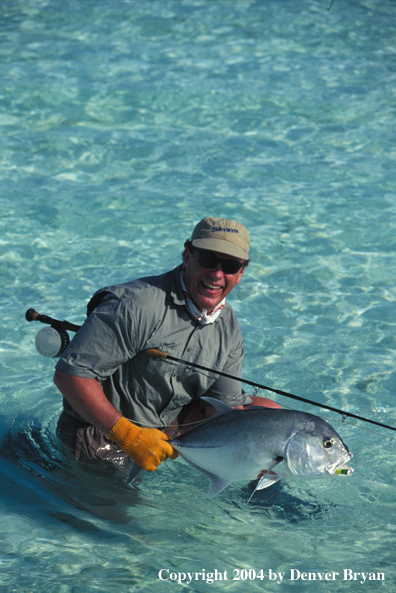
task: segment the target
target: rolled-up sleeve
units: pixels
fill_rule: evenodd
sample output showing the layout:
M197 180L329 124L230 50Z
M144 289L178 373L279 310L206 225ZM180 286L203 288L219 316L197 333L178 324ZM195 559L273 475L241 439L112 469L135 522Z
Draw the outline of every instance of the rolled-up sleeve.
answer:
M136 354L135 335L133 329L133 320L129 309L115 296L104 300L87 319L75 336L56 365L56 369L68 374L84 378L103 380L114 373L120 366Z

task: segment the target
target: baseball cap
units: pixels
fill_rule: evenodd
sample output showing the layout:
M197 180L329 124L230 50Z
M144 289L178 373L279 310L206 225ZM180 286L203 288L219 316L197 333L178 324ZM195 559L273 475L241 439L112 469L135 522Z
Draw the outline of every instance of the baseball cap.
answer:
M249 233L245 226L233 220L224 219L215 217L206 217L197 224L191 236L191 241L193 246L199 249L204 249L221 253L245 260L249 260L249 250L250 240Z

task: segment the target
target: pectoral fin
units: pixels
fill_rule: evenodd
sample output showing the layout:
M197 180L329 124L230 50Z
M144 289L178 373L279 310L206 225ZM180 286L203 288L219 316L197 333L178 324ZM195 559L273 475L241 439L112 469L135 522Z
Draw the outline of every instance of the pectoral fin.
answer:
M277 457L259 480L253 492L249 498L248 503L256 491L266 488L272 485L281 479L278 475L274 474L270 474L274 467L275 467L279 464L284 461L284 457Z
M271 486L275 483L281 479L280 477L275 474L265 474L259 481L256 486L254 492L260 490L264 489Z

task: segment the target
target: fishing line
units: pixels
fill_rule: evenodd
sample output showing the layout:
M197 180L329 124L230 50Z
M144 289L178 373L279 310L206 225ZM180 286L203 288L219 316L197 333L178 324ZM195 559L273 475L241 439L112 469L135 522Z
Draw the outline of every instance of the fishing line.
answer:
M338 417L332 417L329 419L325 418L328 423L330 419L333 422L337 422L346 426L351 427L358 428L367 432L371 434L396 441L396 437L389 435L385 435L378 433L363 426L359 426L350 422L343 420ZM174 424L147 424L143 422L139 422L133 419L128 419L129 421L142 427L147 428L155 428L160 429L176 427ZM181 423L177 425L178 428L183 427L193 427L200 424L211 417L205 419L187 423ZM283 403L281 408L290 410L294 410L296 409ZM264 406L258 406L264 409L271 409ZM380 425L385 427L387 426L382 424Z
M396 437L395 437L391 435L385 435L378 433L363 426L357 426L357 425L347 421L342 421L341 419L337 418L332 418L331 420L345 425L351 427L360 428L358 429L363 430L372 434L383 438L387 438L396 441ZM386 425L381 424L381 426L386 427Z
M367 432L374 435L396 441L396 436L389 435L385 435L374 431L364 426L360 426L347 421L347 420L337 417L324 417L323 419L330 423L335 422L349 427L358 428ZM282 404L282 408L285 408L289 410L293 410L295 409L285 404ZM382 424L381 424L381 426L387 426Z
M204 421L210 418L210 417L199 420L193 422L176 424L147 424L133 419L127 418L130 422L145 428L156 428L160 429L167 428L176 428L188 426L194 426L200 424Z

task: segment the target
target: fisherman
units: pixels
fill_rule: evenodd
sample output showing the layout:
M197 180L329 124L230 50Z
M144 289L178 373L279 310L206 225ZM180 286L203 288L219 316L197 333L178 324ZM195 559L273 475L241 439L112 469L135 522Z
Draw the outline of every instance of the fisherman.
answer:
M208 396L219 399L237 409L246 408L253 400L243 391L239 381L149 356L145 351L154 348L178 358L238 377L242 375L243 341L236 317L226 298L240 281L249 262L249 233L241 223L220 218L207 217L196 225L190 240L185 241L182 264L167 273L100 289L88 304L88 317L56 365L54 381L64 398L64 408L58 422L57 433L61 441L74 452L76 458L85 461L101 459L121 464L129 456L147 471L154 471L165 458L175 459L178 454L167 441L195 422L203 420L213 412L213 408L201 405L199 397ZM261 400L262 404L272 407L281 407L269 400Z

